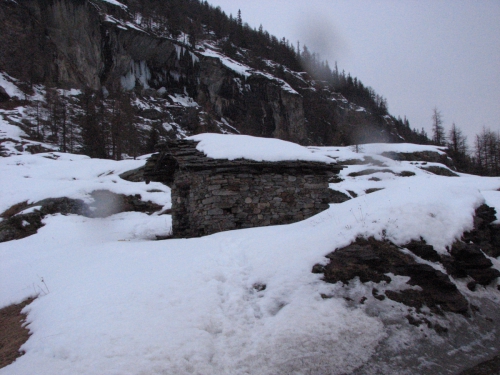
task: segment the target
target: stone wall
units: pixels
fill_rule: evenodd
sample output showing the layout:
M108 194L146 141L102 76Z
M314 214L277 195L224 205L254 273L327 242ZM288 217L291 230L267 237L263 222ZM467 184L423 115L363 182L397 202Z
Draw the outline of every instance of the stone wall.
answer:
M274 171L212 171L206 170L195 172L189 172L178 170L175 175L175 181L172 187L172 213L174 237L195 237L233 229L292 223L308 218L328 208L329 191L327 174L298 174L291 170L281 173Z

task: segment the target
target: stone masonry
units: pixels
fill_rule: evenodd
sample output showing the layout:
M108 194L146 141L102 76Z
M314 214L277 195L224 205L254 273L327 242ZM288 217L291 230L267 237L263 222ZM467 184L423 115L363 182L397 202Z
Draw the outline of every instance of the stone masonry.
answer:
M172 190L172 207L174 232L176 236L187 237L199 236L226 230L290 223L302 220L318 213L328 208L328 180L323 176L306 175L302 176L295 176L287 173L283 174L269 172L260 174L250 173L217 173L213 174L209 171L204 171L200 173L177 172Z
M210 159L195 149L196 143L184 140L168 144L168 151L153 156L146 165L145 174L146 180L160 181L171 185L173 236L179 238L197 237L227 230L292 223L311 217L329 207L329 181L342 167L325 163L292 161L282 162L255 162L242 159L235 161Z

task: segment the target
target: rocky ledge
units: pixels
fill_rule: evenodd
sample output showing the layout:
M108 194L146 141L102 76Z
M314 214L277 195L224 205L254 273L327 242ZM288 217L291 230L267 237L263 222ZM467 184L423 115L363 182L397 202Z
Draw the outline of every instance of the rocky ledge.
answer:
M457 281L464 281L468 289L472 292L476 291L478 285L488 286L500 276L500 271L494 267L490 257L498 257L500 253L500 226L492 224L495 219L495 209L482 204L476 211L473 231L464 233L461 241L456 241L451 247L446 255L439 254L434 248L423 241L413 241L403 246L398 246L390 242L377 240L373 238L358 238L354 243L326 255L329 260L326 265L316 264L311 272L324 274L323 280L328 283L340 283L348 284L356 278L362 283L373 283L381 286L372 288L372 296L381 301L387 298L413 308L416 314L406 316L411 325L425 322L420 314L425 306L434 314L441 314L448 312L470 316L471 309L476 309L468 301L464 293L457 288ZM407 287L390 287L394 276L408 276Z

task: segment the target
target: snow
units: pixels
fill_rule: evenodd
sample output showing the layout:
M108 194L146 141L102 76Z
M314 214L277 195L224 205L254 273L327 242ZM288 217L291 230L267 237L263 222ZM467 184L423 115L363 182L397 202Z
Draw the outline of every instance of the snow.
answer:
M18 213L19 214L27 214L32 213L36 211L38 211L43 207L41 206L35 206L28 208Z
M198 52L202 55L219 59L224 66L238 74L246 78L252 75L259 75L264 77L279 84L282 88L285 91L295 95L299 95L299 93L292 88L287 82L272 75L268 73L256 70L246 65L236 61L210 48L209 45L205 44L206 50Z
M192 62L193 66L197 63L199 62L199 57L195 54L191 52L189 52L192 59Z
M312 161L328 163L333 163L334 160L326 156L316 154L307 148L294 143L272 138L263 138L244 135L206 133L193 136L188 138L199 142L197 146L198 150L203 152L209 157L217 159L224 159L233 160L241 158L250 160L275 162L280 161L295 160Z
M143 32L145 31L139 28L131 22L127 21L126 23L125 21L126 26L132 29Z
M24 93L14 84L17 80L11 77L6 73L2 72L0 72L0 86L4 88L7 93L10 97L14 97L15 96L19 98L24 98Z
M122 76L120 79L122 88L129 91L135 88L136 83L140 83L142 87L146 89L150 88L149 83L148 83L151 78L151 72L145 60L139 61L130 61L130 68L126 75Z
M181 56L182 56L184 51L184 47L180 46L176 44L174 44L175 50L176 50L177 60L180 60Z
M238 62L222 54L211 49L207 48L202 52L198 52L202 55L210 57L217 58L221 61L222 64L231 70L242 76L248 77L252 75L253 69L246 65Z
M142 160L127 160L119 161L92 159L85 156L54 152L49 154L45 153L33 155L22 155L5 158L0 158L0 175L2 175L2 198L0 202L0 213L15 204L26 201L30 203L47 198L53 198L66 197L76 199L81 199L89 203L92 199L89 194L95 190L108 190L115 193L129 195L140 194L143 200L150 200L155 203L163 205L169 204L168 187L159 183L154 183L149 185L141 184L139 190L136 183L121 180L119 176L123 172L141 167L146 163ZM148 193L152 189L160 189L168 194Z
M16 126L8 124L4 119L2 114L0 111L0 139L4 138L8 138L18 140L22 137L26 136L26 133Z
M174 102L174 104L180 105L184 107L199 107L198 103L196 102L190 97L186 95L176 94L172 95L169 95L170 99Z
M115 0L100 0L110 4L117 6L123 9L127 9L127 6Z
M230 125L228 121L225 118L221 118L221 122L227 127L228 127L234 131L234 132L239 133L240 133L240 131L234 127Z
M381 316L349 305L342 297L322 298L319 293L335 291L344 287L324 283L310 270L314 264L326 261L325 255L352 242L358 236L373 236L402 245L410 240L423 238L441 253L464 231L472 228L474 210L485 201L500 209L500 178L487 178L461 174L457 179L432 175L407 162L394 161L368 152L357 154L347 147L307 148L284 141L237 135L202 134L190 138L200 141L199 149L212 157L243 158L273 161L295 159L330 162L335 158L346 160L354 154L382 159L387 167L356 165L341 171L342 182L330 185L334 190L359 192L358 198L342 203L306 220L293 224L224 232L200 238L153 241L156 235L166 235L171 229L171 216L130 212L116 214L106 218L88 218L75 215L48 215L37 234L20 240L0 243L0 307L37 295L37 299L26 308L31 336L22 349L27 353L0 371L0 375L36 374L241 374L258 375L285 374L346 374L368 361L376 349L392 332L384 326L381 317L395 311L383 302ZM145 165L145 159L120 161L92 159L79 155L52 153L0 158L1 189L0 212L19 202L64 196L89 200L89 193L99 188L125 194L140 194L142 198L170 207L169 188L159 183L144 184L125 181L118 177L119 173ZM368 168L387 168L397 173L408 170L416 174L411 177L402 177L386 172L357 177L348 175ZM399 325L390 342L396 347L411 343L412 331ZM391 276L399 286L406 287L406 278ZM372 194L363 193L367 188L384 188ZM256 284L266 285L265 290L257 291ZM381 177L381 181L369 180L374 176Z
M445 154L444 150L447 147L438 146L422 145L406 143L389 144L377 143L370 144L365 144L361 145L365 153L380 154L386 152L408 153L421 152L426 152L424 151L432 152L436 152L443 155Z
M263 72L256 72L256 75L260 75L265 77L270 80L278 82L283 89L284 90L292 94L299 95L301 95L291 87L288 83L283 80L273 76L270 74Z

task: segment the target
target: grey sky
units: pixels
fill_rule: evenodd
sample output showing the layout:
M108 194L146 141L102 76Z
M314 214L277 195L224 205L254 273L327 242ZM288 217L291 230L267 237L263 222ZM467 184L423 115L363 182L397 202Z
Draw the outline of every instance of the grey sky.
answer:
M265 30L280 38L284 37L295 45L298 39L312 51L317 52L333 66L336 60L340 70L345 70L388 99L390 113L396 116L407 116L413 128L425 128L430 136L432 109L436 106L441 110L446 128L450 128L453 122L466 133L472 147L474 135L485 126L495 131L500 131L500 0L311 0L307 1L283 0L209 0L212 5L221 7L226 13L236 15L241 8L243 21L255 28L262 24Z

